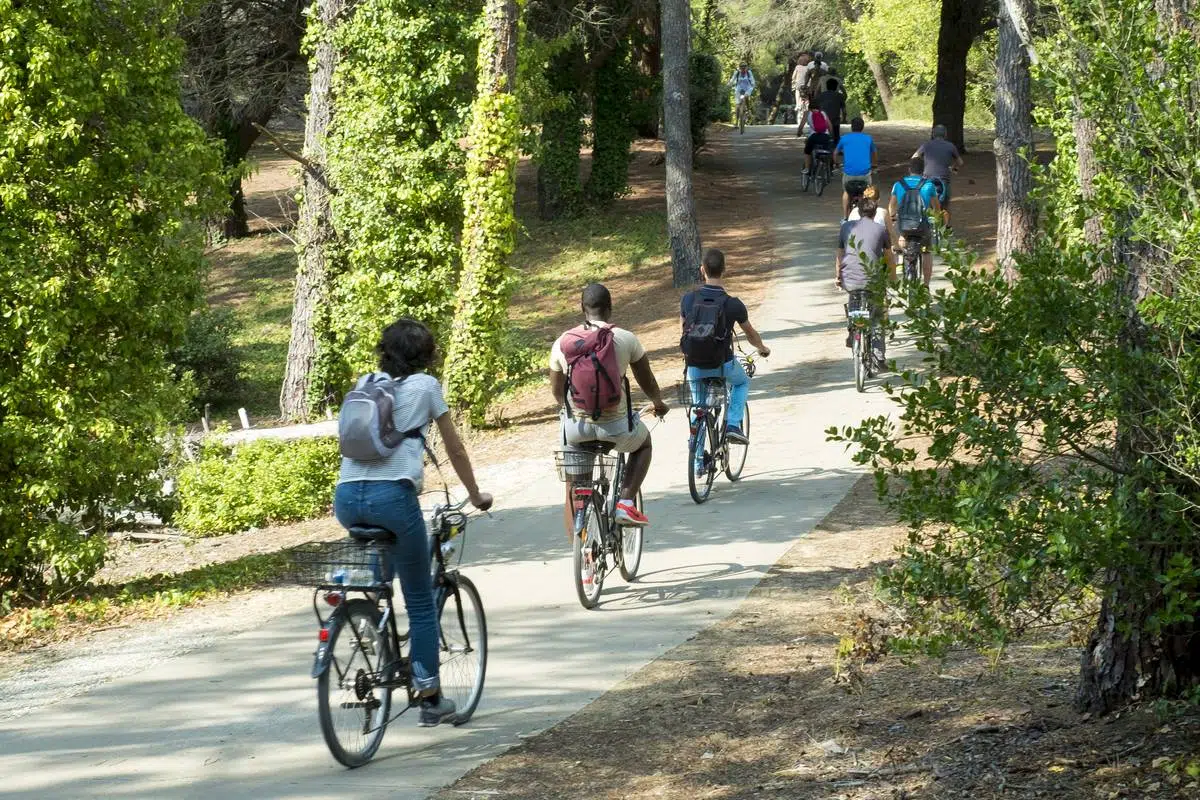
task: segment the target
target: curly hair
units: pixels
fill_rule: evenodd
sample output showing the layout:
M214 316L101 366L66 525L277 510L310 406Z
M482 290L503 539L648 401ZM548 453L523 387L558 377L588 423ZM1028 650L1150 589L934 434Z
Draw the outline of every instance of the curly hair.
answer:
M409 318L401 318L386 327L376 348L380 369L394 378L404 377L427 369L433 362L436 349L434 337L428 328L420 322Z

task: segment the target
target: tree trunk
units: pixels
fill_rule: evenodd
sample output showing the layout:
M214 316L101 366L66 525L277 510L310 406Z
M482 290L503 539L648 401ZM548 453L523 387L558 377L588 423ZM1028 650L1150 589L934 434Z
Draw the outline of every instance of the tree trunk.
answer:
M297 228L300 245L299 263L296 280L290 339L284 380L280 396L280 410L284 419L293 422L306 420L312 410L311 375L318 356L318 345L314 321L328 296L329 286L328 248L335 238L330 201L331 191L321 171L325 164L325 139L334 111L332 83L338 59L333 40L335 30L354 10L357 0L317 0L313 23L319 26L319 39L313 56L303 155L314 168L304 170L303 195Z
M1029 159L1033 156L1032 106L1029 57L1020 32L1027 29L1032 10L1025 0L1013 0L1002 7L999 22L999 40L996 69L996 138L994 144L997 175L997 263L1011 282L1016 278L1014 255L1028 252L1032 247L1036 230L1036 210L1029 196L1033 182ZM1010 13L1021 14L1020 19L1014 19Z
M582 42L577 42L555 55L548 64L545 77L550 88L565 105L547 112L543 115L537 172L537 183L539 216L546 221L572 214L579 207L582 191L579 174L580 168L580 153L583 141L581 82L584 69L584 53Z
M687 0L662 0L662 25L664 123L666 143L666 186L667 224L672 260L674 286L681 287L698 282L701 252L700 237L696 215L692 181L692 146L689 89L690 10Z
M482 423L500 371L500 350L507 323L509 288L508 261L515 244L514 204L520 132L519 105L516 97L518 12L516 0L487 0L479 58L479 91L472 110L464 199L463 265L447 357L446 376L450 398L457 408L468 410L472 423Z
M1096 197L1096 187L1095 183L1099 173L1095 151L1095 146L1098 133L1095 121L1084 114L1081 102L1076 98L1076 115L1072 121L1077 157L1077 170L1081 194L1084 200L1089 203ZM1098 217L1094 215L1085 220L1084 232L1086 241L1093 246L1100 246L1103 236L1101 223Z
M659 4L657 0L638 5L643 10L641 19L635 23L632 45L634 61L643 79L643 85L638 88L635 94L636 105L638 110L635 121L637 135L642 138L657 139L659 135L659 121L661 105L657 100L657 88L661 75L661 20Z
M967 78L967 58L973 42L985 28L985 18L988 17L986 0L943 0L938 39L938 57L935 94L932 107L933 123L947 126L947 138L965 153L964 124Z
M879 60L875 55L866 55L865 60L874 78L879 96L887 118L891 120L893 116L894 98L890 81Z

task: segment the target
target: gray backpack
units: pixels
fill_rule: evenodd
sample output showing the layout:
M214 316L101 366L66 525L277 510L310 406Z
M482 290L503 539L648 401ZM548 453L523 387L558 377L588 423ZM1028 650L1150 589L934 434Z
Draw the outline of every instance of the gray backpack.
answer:
M344 398L338 417L339 448L342 456L357 461L377 461L388 457L408 438L425 439L420 428L401 432L396 429L393 416L394 392L404 379L394 380L386 373L378 372L362 376Z

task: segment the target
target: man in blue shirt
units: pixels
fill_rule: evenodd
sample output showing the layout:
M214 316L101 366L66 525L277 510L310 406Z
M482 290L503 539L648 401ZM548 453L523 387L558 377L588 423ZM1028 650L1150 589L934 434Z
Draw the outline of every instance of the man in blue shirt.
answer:
M940 213L941 207L936 186L934 182L922 176L924 166L923 159L916 157L910 160L907 176L893 184L889 206L889 217L896 228L898 245L902 252L906 240L918 237L922 240L921 263L924 283L928 286L932 276L932 254L929 249L931 230L926 213L930 209ZM912 218L916 209L909 209L904 201L910 192L916 192L920 202L920 218Z
M861 190L872 184L872 171L877 163L877 150L872 137L863 132L865 124L861 117L855 117L851 122L852 132L841 138L837 143L834 156L835 163L843 163L843 222L848 218L851 197L847 188L850 183L858 183L861 188L856 194L861 197Z

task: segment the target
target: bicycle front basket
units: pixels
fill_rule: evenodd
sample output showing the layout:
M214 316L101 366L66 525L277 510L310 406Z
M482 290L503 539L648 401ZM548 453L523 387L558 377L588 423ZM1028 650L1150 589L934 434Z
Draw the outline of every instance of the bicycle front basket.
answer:
M391 573L386 548L348 538L342 540L323 542L309 542L290 551L293 581L301 586L312 587L371 588L385 582Z

